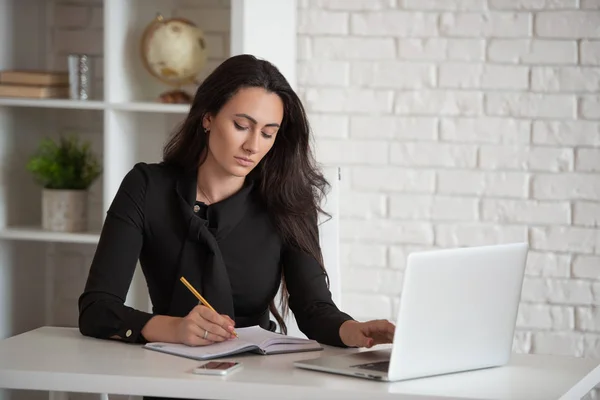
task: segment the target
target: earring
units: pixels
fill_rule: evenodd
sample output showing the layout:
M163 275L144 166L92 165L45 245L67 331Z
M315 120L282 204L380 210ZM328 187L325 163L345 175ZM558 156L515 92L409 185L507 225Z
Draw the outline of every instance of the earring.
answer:
M204 128L204 133L206 134L210 133L210 130L206 128Z

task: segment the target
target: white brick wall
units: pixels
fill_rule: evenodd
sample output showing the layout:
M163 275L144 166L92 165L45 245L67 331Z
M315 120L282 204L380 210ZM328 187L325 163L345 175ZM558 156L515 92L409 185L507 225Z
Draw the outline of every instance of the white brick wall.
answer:
M336 161L343 167L342 218L341 225L344 308L359 318L394 317L398 300L391 297L401 283L401 277L385 271L404 270L407 254L413 250L528 240L531 247L515 339L516 351L579 355L600 355L600 124L600 0L398 0L360 1L304 0L299 2L301 70L299 83L316 133L319 161L327 163Z
M537 39L535 39L491 39L488 43L488 61L492 62L522 64L527 65L552 64L576 64L578 55L577 41ZM588 42L587 46L594 42Z
M394 318L407 254L414 250L528 240L531 247L515 339L516 351L593 356L600 356L600 74L600 2L596 0L298 0L298 84L315 132L318 161L341 165L343 175L341 237L343 308L358 318ZM53 54L59 58L66 52L84 49L102 55L99 2L55 0ZM228 53L227 2L185 0L177 14L195 13L216 50L212 66ZM58 249L57 259L78 260L89 263L89 252L78 245ZM59 304L72 304L73 290L67 288L57 295ZM56 317L66 324L75 315L61 308ZM71 271L60 279L75 279L84 277L85 271Z

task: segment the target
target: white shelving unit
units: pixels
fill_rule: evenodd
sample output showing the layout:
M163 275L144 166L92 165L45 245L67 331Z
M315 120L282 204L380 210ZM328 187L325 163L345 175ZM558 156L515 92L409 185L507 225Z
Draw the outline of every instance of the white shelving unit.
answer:
M39 325L45 318L39 314L20 320L14 316L23 312L21 303L27 280L19 278L24 272L38 280L46 273L47 249L58 242L80 245L94 245L98 242L100 225L91 228L90 232L67 234L43 231L40 227L41 188L35 185L25 167L26 158L32 153L41 137L55 133L59 125L68 125L71 120L94 118L100 120L101 132L90 135L102 155L103 167L95 209L91 208L97 220L101 222L125 174L139 161L160 162L162 147L167 137L188 112L189 105L160 104L152 100L168 88L156 80L143 68L138 47L143 30L158 12L169 18L175 9L189 6L200 7L217 1L189 0L106 0L95 2L94 7L101 6L104 20L103 36L102 89L103 97L87 101L76 101L65 99L24 99L0 98L0 338ZM295 88L296 42L296 0L230 0L229 55L250 53L274 62ZM52 25L54 0L0 0L0 69L49 69L50 45L47 33ZM149 308L147 293L138 267L127 301L129 305L142 309ZM189 17L202 28L204 24Z

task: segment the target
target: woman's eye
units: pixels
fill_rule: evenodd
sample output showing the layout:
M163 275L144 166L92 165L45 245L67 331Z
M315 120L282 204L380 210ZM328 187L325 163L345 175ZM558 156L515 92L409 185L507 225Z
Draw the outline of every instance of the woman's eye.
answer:
M270 135L263 132L262 135L264 138L270 139L274 136L272 135Z
M241 130L246 130L249 128L245 127L241 126L241 125L234 121L234 126L235 124L236 129Z

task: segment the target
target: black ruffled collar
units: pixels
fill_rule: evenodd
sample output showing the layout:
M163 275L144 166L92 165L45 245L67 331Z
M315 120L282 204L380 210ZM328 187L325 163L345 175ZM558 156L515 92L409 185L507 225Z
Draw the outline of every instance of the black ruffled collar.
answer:
M254 180L247 178L242 188L231 196L219 202L209 205L206 210L206 219L194 212L194 206L196 202L196 173L181 174L177 181L176 188L182 218L187 229L187 236L181 252L177 278L173 291L172 299L168 314L176 316L184 316L199 302L179 280L181 276L185 277L220 314L226 314L235 319L232 293L228 273L218 243L232 231L242 219L253 203L252 195L254 186ZM201 251L197 244L203 243L207 249L208 258L199 258Z

